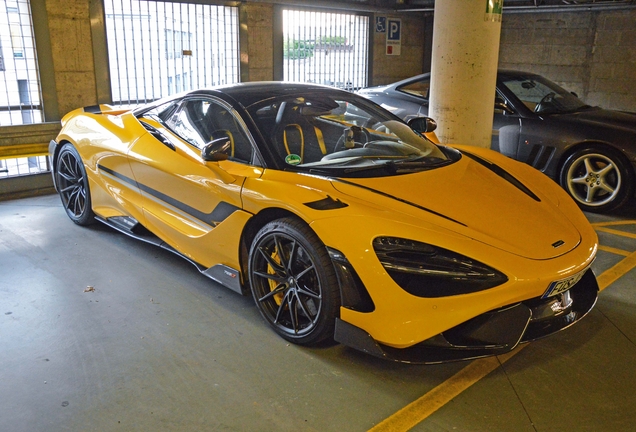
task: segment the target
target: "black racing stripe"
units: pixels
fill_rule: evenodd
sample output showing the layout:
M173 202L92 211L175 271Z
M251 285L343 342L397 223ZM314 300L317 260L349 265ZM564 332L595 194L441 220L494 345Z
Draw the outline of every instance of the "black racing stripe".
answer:
M230 216L236 211L241 209L227 202L221 201L214 209L210 215L210 219L219 223L223 221Z
M217 205L211 213L205 213L152 188L146 185L140 183L124 175L113 170L98 164L98 168L126 182L178 209L209 225L214 226L222 222L237 210L241 210L240 208L229 203L222 201Z
M340 178L332 178L331 180L354 186L373 192L386 197L406 204L412 206L456 223L461 225L467 227L467 225L463 223L445 215L435 211L419 205L407 200L402 199L390 194L365 186L352 182L347 181Z
M83 108L84 112L86 112L94 114L100 114L102 113L101 109L99 105L90 105L92 106L87 106Z
M136 187L139 187L139 185L135 180L102 165L98 164L97 168L106 172Z
M467 156L473 160L491 171L498 176L504 179L534 200L541 203L541 199L536 195L527 187L521 182L505 170L499 166L480 157L470 153L463 150L461 153Z

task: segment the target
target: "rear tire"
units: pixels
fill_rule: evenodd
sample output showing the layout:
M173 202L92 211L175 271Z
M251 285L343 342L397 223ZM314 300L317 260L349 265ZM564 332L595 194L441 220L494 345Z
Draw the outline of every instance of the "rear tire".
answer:
M67 143L62 146L57 158L55 174L56 176L56 185L66 212L70 219L75 223L83 226L92 224L95 220L95 216L92 210L92 206L88 181L83 163L79 154L72 144Z
M570 194L582 210L594 212L606 212L617 208L624 204L633 193L634 183L634 175L632 169L620 154L612 149L596 145L591 145L579 149L567 158L561 170L559 178L561 186Z

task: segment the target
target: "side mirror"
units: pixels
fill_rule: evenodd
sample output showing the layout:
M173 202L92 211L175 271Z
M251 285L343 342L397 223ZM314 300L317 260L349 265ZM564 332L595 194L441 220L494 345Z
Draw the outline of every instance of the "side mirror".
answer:
M495 100L494 109L496 111L501 111L505 114L513 114L514 112L507 104L505 100L501 97L500 96L496 96Z
M436 121L429 117L418 117L412 119L408 121L408 125L415 131L423 134L432 132L436 130L437 126Z
M231 139L228 135L215 139L205 145L201 152L201 156L204 161L219 161L228 159L231 151Z

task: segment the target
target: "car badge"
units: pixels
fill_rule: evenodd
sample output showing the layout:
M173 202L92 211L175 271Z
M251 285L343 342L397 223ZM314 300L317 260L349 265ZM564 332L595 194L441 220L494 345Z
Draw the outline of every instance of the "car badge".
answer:
M563 240L559 240L551 245L555 248L557 248L561 246L566 243Z
M290 154L285 157L285 162L290 165L299 165L301 162L301 157L295 154Z

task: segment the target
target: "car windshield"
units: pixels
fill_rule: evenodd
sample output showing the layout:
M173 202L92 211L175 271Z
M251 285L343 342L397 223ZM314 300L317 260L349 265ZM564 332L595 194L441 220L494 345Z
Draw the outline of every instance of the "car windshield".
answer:
M501 81L522 103L532 111L538 113L560 113L573 112L590 107L573 94L567 91L555 83L543 77L536 75L522 76L507 77Z
M457 158L454 152L445 151L384 110L355 95L342 92L332 93L325 91L318 93L301 95L289 95L260 102L248 107L248 111L261 131L281 169L293 169L327 173L340 176L382 176L435 168L451 162Z

